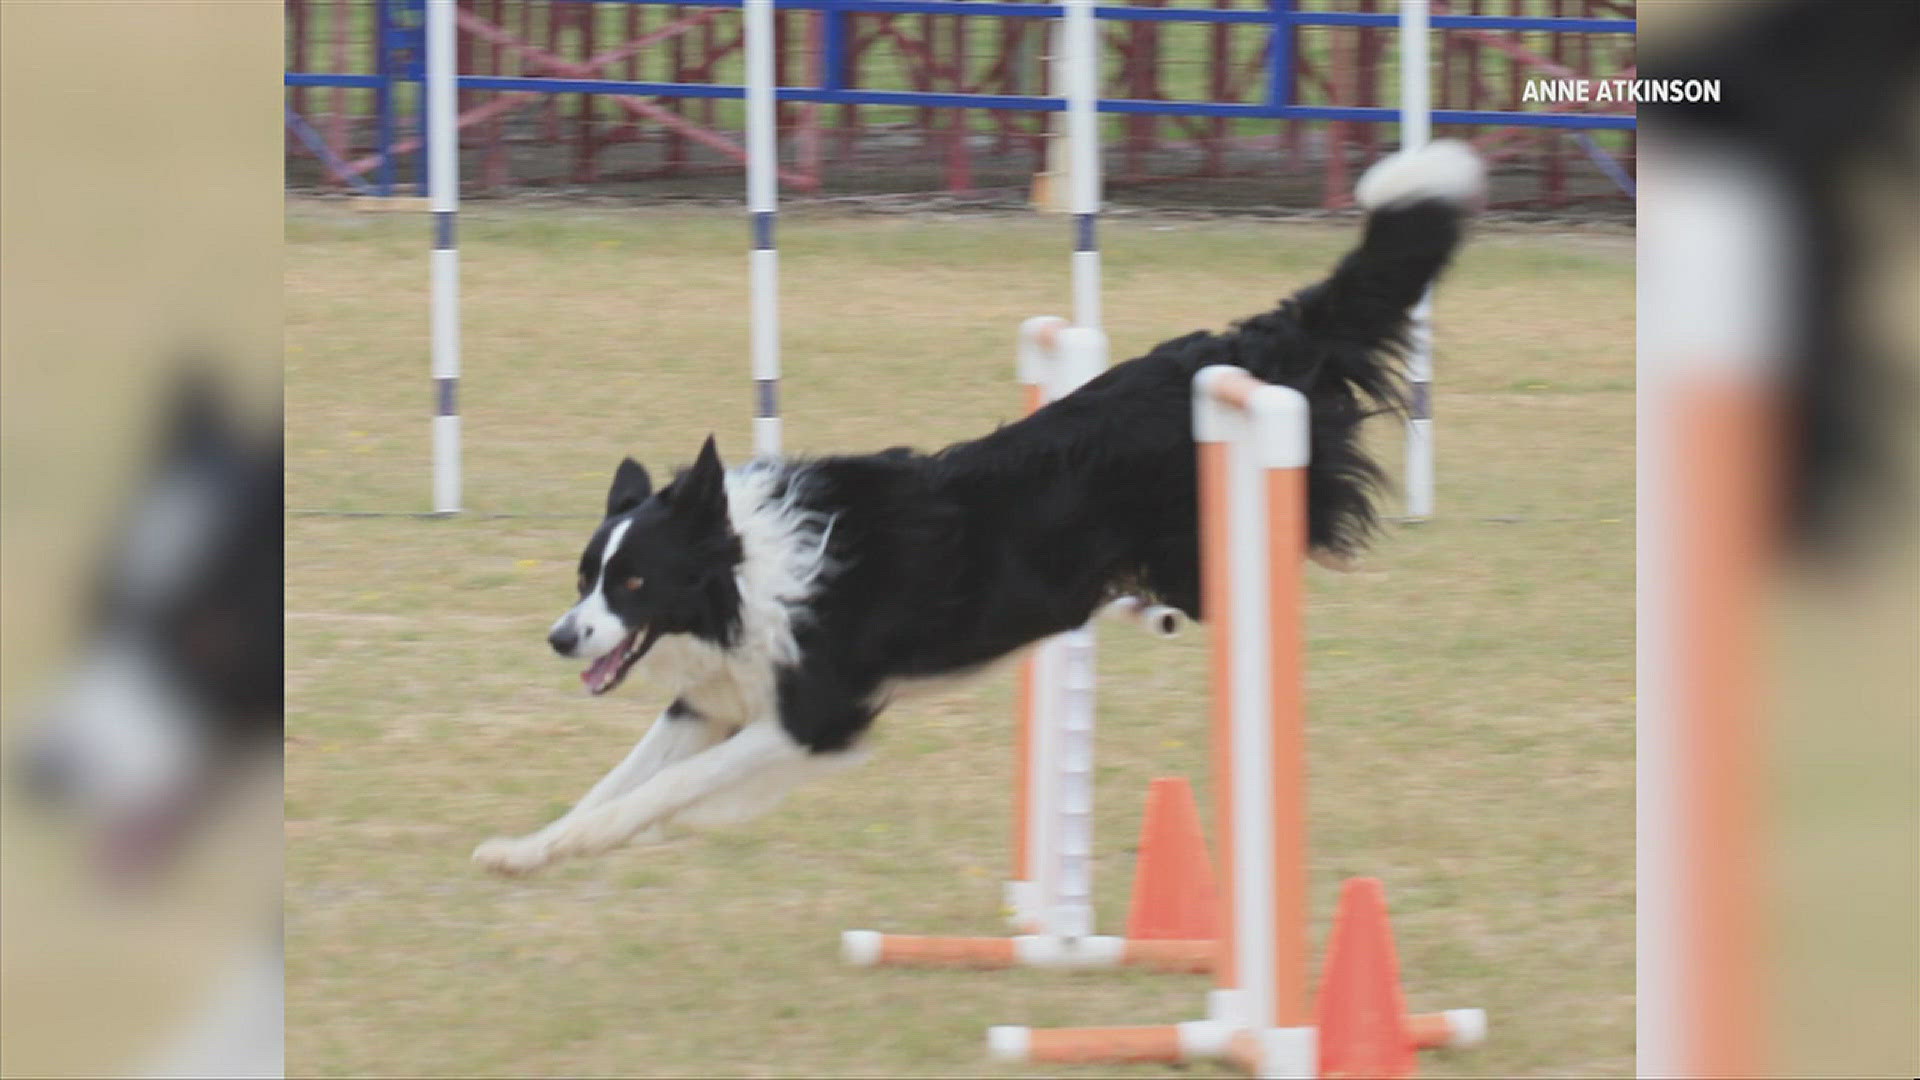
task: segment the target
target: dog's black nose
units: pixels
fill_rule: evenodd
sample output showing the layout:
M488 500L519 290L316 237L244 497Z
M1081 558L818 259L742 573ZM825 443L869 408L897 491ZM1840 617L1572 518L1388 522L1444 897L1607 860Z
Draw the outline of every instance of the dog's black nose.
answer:
M567 656L571 655L578 642L578 636L571 626L567 625L555 628L548 636L549 643L556 653L562 656Z

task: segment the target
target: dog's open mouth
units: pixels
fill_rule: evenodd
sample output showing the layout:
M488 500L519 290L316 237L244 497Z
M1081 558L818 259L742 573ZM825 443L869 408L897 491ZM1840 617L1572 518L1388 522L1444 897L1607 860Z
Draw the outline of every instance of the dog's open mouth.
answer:
M590 693L596 696L603 695L621 684L631 668L649 651L659 637L659 631L649 628L643 640L639 629L629 632L617 647L593 662L580 676Z
M172 862L196 819L203 792L196 786L156 800L138 810L122 813L103 827L95 856L104 876L115 884L127 886L143 883Z

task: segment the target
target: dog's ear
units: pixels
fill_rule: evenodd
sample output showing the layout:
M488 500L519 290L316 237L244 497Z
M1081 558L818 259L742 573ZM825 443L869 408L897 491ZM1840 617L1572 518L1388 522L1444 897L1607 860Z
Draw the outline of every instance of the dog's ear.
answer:
M633 509L641 504L651 493L651 483L647 471L631 457L627 457L618 465L608 494L606 514L610 517Z
M669 497L674 508L688 515L724 519L727 505L724 483L724 470L713 436L709 435L692 466L677 478L671 487Z

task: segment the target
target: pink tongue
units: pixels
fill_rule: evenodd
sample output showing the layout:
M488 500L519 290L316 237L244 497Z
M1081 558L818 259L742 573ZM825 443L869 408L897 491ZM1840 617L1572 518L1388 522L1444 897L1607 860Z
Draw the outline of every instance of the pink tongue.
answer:
M110 829L101 850L101 861L108 875L124 880L138 877L157 867L172 854L176 838L188 820L189 802L183 797L150 809Z
M581 675L582 681L591 689L597 689L604 685L616 669L625 652L624 648L618 648L593 662Z

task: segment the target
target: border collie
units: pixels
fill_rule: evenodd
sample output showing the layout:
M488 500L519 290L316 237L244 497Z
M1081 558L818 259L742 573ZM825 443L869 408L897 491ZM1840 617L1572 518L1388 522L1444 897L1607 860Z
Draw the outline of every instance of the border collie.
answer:
M213 369L192 358L180 369L148 467L119 516L91 582L82 642L43 705L27 721L10 763L21 791L51 818L79 825L103 883L130 897L158 884L221 809L278 780L283 742L283 454L278 420L250 427L225 402ZM262 934L226 960L209 996L169 1038L133 1068L143 1076L279 1076L283 1071L283 986L278 867L269 865L272 907L260 913Z
M1368 212L1362 241L1326 279L1223 333L1193 332L1119 365L1025 419L930 455L899 448L862 456L755 460L728 470L709 437L693 464L656 491L645 468L627 458L616 469L601 522L578 561L578 602L552 625L548 643L560 656L589 661L582 678L591 694L611 692L637 666L678 695L638 744L563 817L530 836L483 842L473 859L499 874L526 874L561 858L597 854L676 825L704 826L736 821L773 807L797 782L850 765L873 718L914 681L970 673L1029 644L1085 623L1103 603L1125 593L1153 598L1201 618L1190 381L1203 366L1228 363L1303 392L1310 401L1309 543L1318 558L1338 564L1361 550L1377 523L1371 501L1383 475L1358 444L1363 419L1403 406L1399 362L1411 308L1445 268L1485 187L1481 163L1464 144L1444 141L1378 162L1360 181L1356 198Z
M121 886L143 886L172 864L227 784L256 767L278 768L283 732L282 619L282 462L278 423L251 430L232 416L211 371L195 363L178 373L147 471L122 510L90 583L82 643L41 708L31 717L12 761L21 787L31 801L85 827L103 879Z

